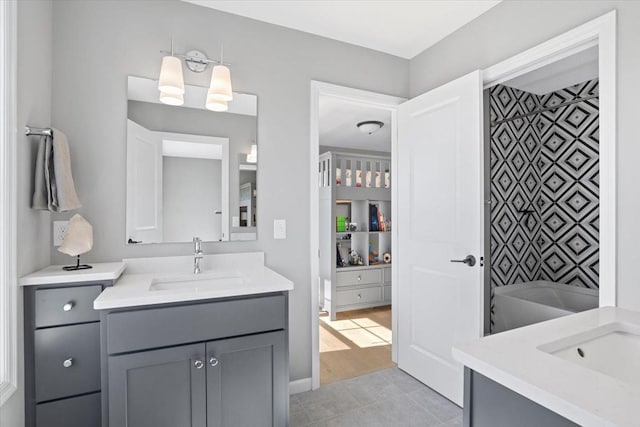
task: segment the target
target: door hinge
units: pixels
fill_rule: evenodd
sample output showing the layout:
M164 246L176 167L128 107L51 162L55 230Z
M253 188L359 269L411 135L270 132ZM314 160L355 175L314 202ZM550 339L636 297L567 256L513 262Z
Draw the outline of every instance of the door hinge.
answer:
M480 258L480 267L484 267L484 258L482 255Z

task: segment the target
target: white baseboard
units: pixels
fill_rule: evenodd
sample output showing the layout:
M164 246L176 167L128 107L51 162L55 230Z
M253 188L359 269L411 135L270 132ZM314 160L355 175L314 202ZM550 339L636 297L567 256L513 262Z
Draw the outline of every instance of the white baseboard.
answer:
M304 378L290 382L289 387L290 395L296 394L312 390L312 380L309 376L309 378Z

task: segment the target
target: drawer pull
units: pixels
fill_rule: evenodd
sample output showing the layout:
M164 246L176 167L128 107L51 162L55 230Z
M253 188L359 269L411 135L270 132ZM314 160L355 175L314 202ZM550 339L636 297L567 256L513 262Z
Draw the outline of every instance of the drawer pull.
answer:
M362 279L362 278L359 274L357 277L358 282L359 281L363 280Z
M194 361L194 367L197 369L202 369L204 366L204 364L202 360L198 360Z
M209 360L209 363L211 367L215 367L219 364L219 360L215 357L211 356Z
M65 304L64 303L63 309L66 313L67 312L71 311L74 306L74 304L73 302L69 302Z
M66 368L70 368L73 364L73 360L72 358L68 358L63 361L63 367Z
M363 298L362 297L361 294L358 294L357 297L359 299Z

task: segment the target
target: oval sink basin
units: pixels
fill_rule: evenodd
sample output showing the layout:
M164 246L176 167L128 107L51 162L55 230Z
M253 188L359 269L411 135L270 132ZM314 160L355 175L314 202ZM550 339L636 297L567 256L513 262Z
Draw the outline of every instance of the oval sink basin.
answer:
M152 279L149 291L165 291L169 290L180 291L203 291L240 286L245 284L245 277L237 273L226 274L205 273L196 275L185 275L169 277L156 278Z

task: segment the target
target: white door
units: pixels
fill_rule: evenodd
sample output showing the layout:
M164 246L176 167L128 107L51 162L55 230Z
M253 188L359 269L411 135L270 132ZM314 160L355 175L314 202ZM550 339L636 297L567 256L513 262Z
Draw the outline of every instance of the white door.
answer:
M398 229L398 249L397 266L399 270L398 303L398 361L399 367L457 404L463 405L463 366L452 358L452 345L482 336L482 268L480 264L483 245L482 218L483 195L482 156L482 81L480 71L476 71L404 103L399 108L397 182L398 218L395 222ZM463 259L471 254L475 259L475 266L450 261Z
M163 159L161 138L155 133L128 119L127 138L127 216L127 240L143 243L163 242L162 198L163 194L162 179L162 165Z

